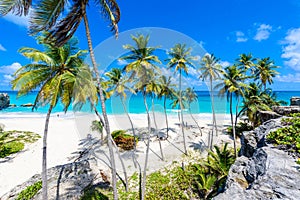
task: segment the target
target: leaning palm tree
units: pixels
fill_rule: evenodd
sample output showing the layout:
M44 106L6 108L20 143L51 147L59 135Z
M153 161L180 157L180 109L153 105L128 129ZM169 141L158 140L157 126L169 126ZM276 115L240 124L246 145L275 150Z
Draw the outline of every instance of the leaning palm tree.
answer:
M211 132L210 143L209 141L210 147L211 148L212 148L213 138L213 129L215 129L217 137L218 135L217 124L216 120L214 104L214 98L213 81L217 80L221 78L221 74L223 70L221 65L219 63L219 59L218 59L212 54L206 54L202 59L201 66L199 69L201 72L202 73L200 77L198 78L202 78L202 81L207 80L205 81L209 81L210 91L211 103L213 115L213 128Z
M189 112L190 115L193 120L197 126L199 130L199 132L201 135L202 137L202 132L201 128L198 123L196 119L194 117L191 111L191 103L197 100L198 97L195 91L194 92L194 88L189 88L191 87L187 88L184 92L184 96L186 97L186 101Z
M86 32L87 41L93 68L93 72L96 79L99 90L98 94L100 97L102 112L104 120L104 125L108 138L108 144L111 161L112 175L112 183L114 196L114 200L118 198L117 191L117 186L115 162L114 157L112 143L112 136L111 138L109 123L106 111L105 102L103 91L95 57L92 42L87 14L87 8L92 1L86 0L74 0L70 1L62 0L51 1L47 0L42 0L37 4L32 5L32 0L17 1L3 0L0 4L0 14L5 15L11 11L18 15L28 15L30 6L34 7L30 16L30 29L29 27L30 34L34 35L42 31L49 31L48 40L54 41L56 45L61 46L69 40L73 36L83 19ZM117 38L118 34L118 23L120 19L120 10L116 0L94 0L94 3L101 8L101 12L110 23L111 30ZM100 117L97 110L95 109L96 114Z
M167 98L171 98L173 91L172 87L175 85L171 84L171 79L170 75L167 79L167 77L163 75L159 77L158 82L159 83L160 91L158 95L158 99L162 99L160 98L164 97L164 101L163 99L164 105L164 111L166 123L167 129L167 139L169 135L169 129L167 113L166 106L166 102Z
M254 62L256 61L255 57L254 59L251 53L247 53L249 54L241 54L240 53L239 58L236 59L237 65L238 67L239 65L240 69L246 72L247 70L251 70L252 75L254 72L255 66Z
M169 58L167 59L169 68L175 68L175 72L179 72L179 103L181 111L181 130L183 135L184 151L186 155L187 153L187 149L186 145L184 129L183 114L183 110L182 91L182 73L188 74L188 67L194 67L193 62L191 61L195 59L191 56L191 48L187 48L185 44L177 44L172 48L171 49L169 53L168 51Z
M237 97L244 94L244 89L248 87L248 85L244 83L246 76L243 75L236 65L226 67L224 72L223 73L223 82L215 86L216 89L220 88L219 93L222 97L226 94L228 100L230 104L230 109L231 123L233 131L234 149L235 153L235 157L237 157L236 139L235 126L237 119L237 117L234 121L233 114L233 94ZM236 108L238 108L238 104L237 102ZM235 114L238 115L238 113Z
M36 89L39 90L34 103L33 109L36 109L41 106L49 105L48 111L46 117L43 139L42 187L43 193L43 199L47 199L47 139L50 116L53 109L60 100L64 107L66 113L73 99L75 103L84 104L87 98L91 100L92 103L97 100L96 88L93 82L91 73L88 67L83 62L83 57L87 51L79 50L76 46L78 42L75 40L71 40L61 47L57 47L53 44L44 44L45 51L41 51L37 49L26 47L21 48L19 51L24 57L31 59L33 63L25 65L18 70L15 75L17 77L12 81L13 89L18 89L18 96L26 95L27 93ZM41 44L45 37L39 37L38 39Z
M259 59L255 67L255 80L260 80L264 87L264 90L266 90L267 81L270 84L274 83L273 82L273 77L275 77L278 73L275 69L279 67L274 65L274 61L271 61L269 57L266 58L260 59Z
M148 47L149 36L140 35L135 36L131 36L136 46L128 45L124 45L123 48L129 51L128 54L120 58L120 60L125 60L129 62L123 69L129 74L129 78L134 84L134 88L142 93L143 98L146 111L147 115L148 129L148 135L146 152L144 169L143 174L143 178L140 197L142 199L144 199L145 192L146 176L147 167L148 163L148 159L150 146L150 142L151 126L150 115L146 99L147 92L146 87L153 78L155 74L155 71L159 68L154 64L161 63L158 57L154 55L155 47Z

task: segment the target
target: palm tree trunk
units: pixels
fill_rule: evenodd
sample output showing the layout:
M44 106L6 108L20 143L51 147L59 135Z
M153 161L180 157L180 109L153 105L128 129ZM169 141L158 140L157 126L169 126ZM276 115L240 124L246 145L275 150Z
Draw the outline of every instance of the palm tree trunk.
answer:
M86 33L88 44L91 59L93 67L93 71L96 77L97 85L99 89L99 93L104 121L104 126L107 134L108 142L109 153L111 161L112 175L112 183L114 200L118 200L117 185L116 172L116 168L114 156L112 141L112 139L110 131L109 123L106 111L105 102L103 94L103 90L101 85L100 78L98 71L94 53L92 43L89 27L88 21L84 5L82 2L83 6L83 10L84 14L83 13L84 22Z
M156 121L155 115L154 104L154 99L152 95L152 108L153 118L155 126L155 131L157 134L158 128ZM164 160L164 157L162 148L161 141L159 137L157 137L159 141L160 151L161 155L161 159Z
M146 95L144 90L143 93L144 102L147 114L148 127L148 131L147 146L146 151L145 162L143 174L142 189L142 193L141 198L142 196L141 200L144 200L146 183L147 168L148 162L149 153L150 145L150 140L151 128L151 124L149 111L148 106L146 100Z
M240 98L238 94L237 98L236 109L235 123L235 128L237 126L238 116L238 109Z
M180 113L181 117L181 129L183 137L184 149L184 153L187 154L186 140L185 135L184 128L183 113L183 108L182 97L181 82L182 71L180 67L179 83L179 97L180 95L179 99L181 114Z
M216 132L216 136L218 136L217 124L216 119L215 111L214 106L214 97L213 92L212 81L212 77L210 77L210 88L211 92L210 90L211 98L211 103L213 115L213 127L215 127Z
M50 106L47 113L46 118L44 130L43 141L43 145L42 170L42 194L43 200L47 200L48 199L48 195L47 178L47 141L48 129L50 117L53 107L51 104Z
M202 137L202 132L201 128L196 120L192 114L191 110L189 107L189 112L191 117L196 124L198 128L201 135Z
M233 118L232 102L232 93L230 93L230 107L231 123L233 132L234 148L234 153L236 158L237 158L237 154L236 143L236 135L234 123Z
M169 132L168 119L166 109L166 97L164 97L164 110L166 123L167 129L167 139L169 136Z

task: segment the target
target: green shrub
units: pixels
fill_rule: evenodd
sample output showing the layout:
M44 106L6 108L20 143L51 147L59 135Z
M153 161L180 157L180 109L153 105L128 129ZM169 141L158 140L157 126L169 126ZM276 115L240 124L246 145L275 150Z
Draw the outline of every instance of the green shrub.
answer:
M125 130L117 130L112 132L112 137L115 142L117 145L119 147L124 150L129 150L134 149L134 143L137 144L138 140L138 139L131 135L128 134L127 135Z
M253 130L253 127L247 123L241 122L239 122L236 127L236 137L239 138L240 138L243 132L245 131L249 131ZM232 125L231 127L230 125L227 129L227 133L231 136L233 137Z
M42 181L39 181L35 183L34 184L29 186L19 193L18 198L17 196L16 200L29 200L33 198L42 187Z
M90 188L89 188L84 191L84 195L79 199L83 200L109 200L109 198L96 188L94 187Z
M16 153L24 149L24 143L16 141L12 141L12 142L7 143L0 146L0 158L3 158L15 153Z

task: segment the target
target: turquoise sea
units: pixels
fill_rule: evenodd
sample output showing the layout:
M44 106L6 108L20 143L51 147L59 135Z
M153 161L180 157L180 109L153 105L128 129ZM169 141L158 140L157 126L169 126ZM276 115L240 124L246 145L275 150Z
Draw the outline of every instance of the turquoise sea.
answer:
M10 98L10 104L17 104L17 107L4 109L0 111L0 114L9 113L37 113L42 114L47 112L48 106L40 107L36 110L32 111L31 107L21 107L20 105L28 103L33 103L37 92L32 92L25 96L17 98L17 91L1 91L9 94ZM211 113L211 101L210 96L208 91L197 91L198 98L197 102L192 103L191 107L192 113ZM128 95L126 101L127 108L130 113L140 114L141 113L145 113L145 108L141 93L136 95ZM121 102L118 97L114 97L106 101L106 105L108 114L120 114L125 113ZM229 113L229 105L226 98L221 98L215 95L215 109L217 113ZM280 100L283 100L289 103L291 96L300 96L300 91L276 91L277 98ZM159 112L163 112L163 100L154 99L154 110ZM171 107L171 100L167 100L167 110L169 114L177 113L178 109ZM63 107L59 102L58 105L54 108L53 113L58 112L63 112ZM80 111L83 112L91 112L89 105L83 107ZM152 109L152 105L151 98L147 97L147 102L150 109ZM72 106L70 106L68 112L72 112ZM100 111L100 104L97 106Z

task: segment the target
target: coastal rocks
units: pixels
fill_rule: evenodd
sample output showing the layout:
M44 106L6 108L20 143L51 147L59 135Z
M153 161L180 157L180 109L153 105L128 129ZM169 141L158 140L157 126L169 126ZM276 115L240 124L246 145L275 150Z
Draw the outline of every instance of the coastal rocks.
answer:
M293 106L300 106L300 97L292 97L290 100L290 105Z
M299 113L300 111L300 107L298 106L274 106L273 105L272 110L275 112L281 115L286 115L294 113Z
M299 170L300 166L296 164L295 159L286 152L277 149L270 144L265 144L265 136L271 131L273 131L281 127L280 119L274 119L265 123L261 126L250 132L244 132L241 140L242 142L242 147L240 153L240 157L237 158L235 162L231 167L227 178L225 190L226 191L213 198L217 200L230 199L248 200L246 199L287 199L296 200L300 199L300 186L298 183L300 179L300 172Z
M4 109L8 107L9 107L10 102L10 98L8 94L6 93L0 93L0 110Z
M99 183L108 185L110 184L103 180L103 171L100 172L95 159L89 159L71 163L55 167L48 169L48 195L50 200L63 199L79 199L82 195L85 188L91 185ZM2 197L0 199L3 200L11 199L15 199L22 190L36 182L41 180L41 175L37 174L30 179L26 182L16 187ZM32 198L37 200L42 199L42 189ZM104 176L109 176L108 174Z
M273 111L258 111L258 117L261 121L263 123L271 119L275 119L281 117L281 115Z

